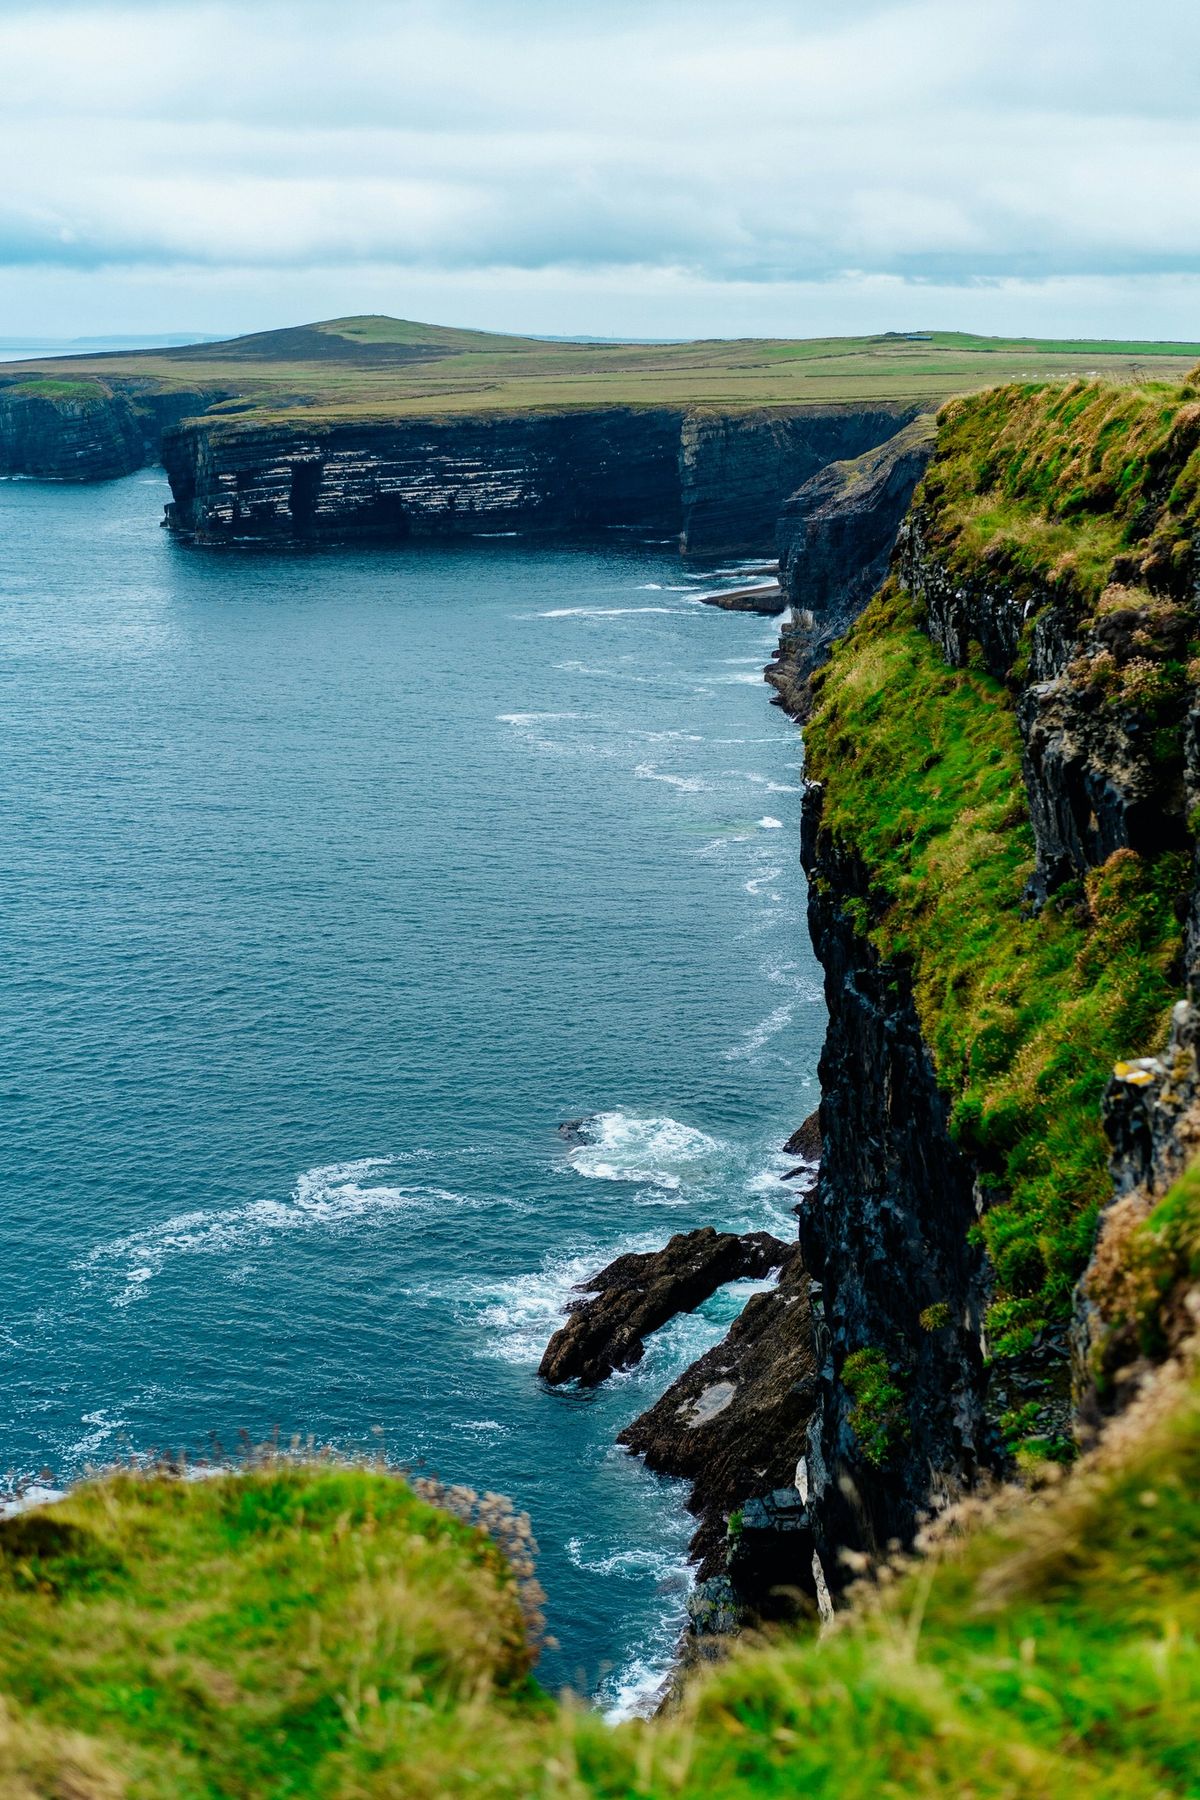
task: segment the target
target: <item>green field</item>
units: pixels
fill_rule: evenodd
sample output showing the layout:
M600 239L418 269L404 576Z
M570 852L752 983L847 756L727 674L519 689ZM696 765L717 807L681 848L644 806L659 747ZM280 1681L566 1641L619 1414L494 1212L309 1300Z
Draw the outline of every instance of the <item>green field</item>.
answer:
M217 390L228 408L243 414L249 401L255 418L290 416L299 408L331 420L616 405L746 407L941 398L1006 382L1095 374L1120 381L1177 380L1200 359L1200 344L1002 339L943 332L838 338L710 340L667 344L565 343L471 332L368 315L189 347L52 359L19 365L22 381L86 376L170 390Z

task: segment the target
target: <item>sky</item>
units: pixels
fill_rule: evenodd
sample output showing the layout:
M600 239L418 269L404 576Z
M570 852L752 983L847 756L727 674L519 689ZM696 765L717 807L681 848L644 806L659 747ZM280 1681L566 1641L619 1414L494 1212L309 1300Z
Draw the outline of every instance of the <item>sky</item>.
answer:
M9 4L0 0L0 337L226 333L370 311L491 329L614 337L790 335L939 328L1065 336L1200 338L1200 6L1180 0L736 0L387 0Z

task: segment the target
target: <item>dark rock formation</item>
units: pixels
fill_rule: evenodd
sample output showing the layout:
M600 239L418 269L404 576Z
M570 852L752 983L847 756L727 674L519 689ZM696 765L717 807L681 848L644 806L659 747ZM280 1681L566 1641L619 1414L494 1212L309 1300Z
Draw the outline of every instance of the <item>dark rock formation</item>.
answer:
M695 411L684 420L681 437L680 476L684 553L713 555L754 554L774 544L779 509L785 498L831 461L858 455L889 438L916 413L917 407L879 402L865 407L815 406L793 409L776 408L742 412Z
M786 607L780 584L776 581L767 581L739 589L708 593L697 596L704 603L724 610L750 612L769 617L777 616Z
M821 827L821 789L811 786L804 800L801 855L809 881L809 928L825 977L829 1024L820 1064L822 1160L816 1188L805 1204L801 1235L805 1259L823 1285L830 1350L821 1372L821 1406L810 1463L811 1503L824 1541L875 1551L893 1538L909 1539L936 1483L949 1492L1003 1461L988 1415L981 1325L988 1297L984 1258L967 1240L980 1206L973 1168L948 1138L946 1101L938 1088L904 969L884 964L854 924L852 904L868 900L868 885L858 865L839 850ZM868 1350L883 1354L904 1397L903 1414L880 1461L867 1463L850 1420L854 1400L840 1379L848 1355ZM839 1578L833 1559L826 1569L832 1587Z
M819 1109L809 1115L782 1147L785 1154L801 1156L811 1162L819 1161L822 1149L822 1136Z
M771 1590L779 1587L814 1593L813 1542L796 1482L808 1478L797 1466L808 1451L808 1428L816 1404L819 1339L809 1281L797 1247L791 1247L776 1287L752 1297L724 1340L686 1371L657 1403L622 1432L619 1441L657 1470L692 1481L690 1509L701 1520L693 1544L702 1582L728 1568L742 1604L769 1611ZM787 1522L775 1529L768 1514L761 1520L752 1512L753 1554L738 1558L739 1519L729 1537L726 1521L750 1500L770 1498L776 1514L781 1490L788 1509ZM778 1539L767 1554L767 1536Z
M0 475L18 474L62 481L96 481L128 474L142 465L146 457L142 424L129 400L101 383L51 383L19 379L0 382Z
M619 526L674 533L681 528L677 467L678 415L669 411L628 408L315 426L307 422L261 424L198 420L165 434L163 455L174 497L167 521L183 537L200 544L263 542L286 543L469 536L489 532L572 534Z
M772 547L779 500L832 457L856 453L890 435L913 410L880 404L870 408L816 407L732 415L632 407L322 424L305 418L264 423L227 417L198 420L165 435L164 460L175 496L167 520L183 537L200 544L259 542L292 543L469 535L491 531L571 535L617 527L678 533L685 552L711 554L767 552Z
M852 459L828 464L784 503L777 525L781 590L794 612L766 675L793 716L803 717L807 709L807 678L827 657L831 643L844 634L885 577L900 524L932 453L936 429L932 415L921 414L885 442Z
M0 475L25 475L51 480L87 482L117 478L159 459L163 431L222 397L213 390L161 390L146 381L58 380L49 375L0 377Z
M692 1311L726 1283L737 1279L760 1278L785 1261L789 1247L766 1232L735 1235L708 1228L675 1235L662 1251L620 1256L580 1289L587 1297L573 1303L567 1321L551 1339L538 1370L541 1377L554 1385L575 1379L587 1386L599 1384L615 1370L636 1364L644 1353L646 1337L678 1313Z

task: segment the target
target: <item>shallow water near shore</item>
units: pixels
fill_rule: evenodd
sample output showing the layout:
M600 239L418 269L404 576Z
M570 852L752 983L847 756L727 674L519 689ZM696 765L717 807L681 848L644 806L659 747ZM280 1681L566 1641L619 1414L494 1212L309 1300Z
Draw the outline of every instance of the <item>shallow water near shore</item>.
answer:
M694 595L746 577L735 565L690 569L666 546L618 538L593 546L476 545L295 555L204 554L179 548L157 526L166 483L146 472L92 490L0 481L4 971L0 1465L11 1485L47 1467L62 1481L124 1454L297 1434L507 1493L532 1515L555 1638L540 1673L627 1710L654 1689L682 1622L689 1527L682 1494L614 1449L615 1433L723 1331L751 1289L743 1283L656 1335L641 1366L591 1394L543 1390L535 1368L572 1284L614 1256L700 1224L792 1232L781 1142L813 1106L824 1006L804 923L798 848L801 742L760 679L776 634L770 620L703 607ZM570 1147L555 1127L597 1114L590 1144Z

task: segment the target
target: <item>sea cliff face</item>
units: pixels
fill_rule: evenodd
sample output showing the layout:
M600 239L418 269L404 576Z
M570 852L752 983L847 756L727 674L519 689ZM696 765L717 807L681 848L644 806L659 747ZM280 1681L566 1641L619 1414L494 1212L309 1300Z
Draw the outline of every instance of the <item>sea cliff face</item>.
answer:
M195 543L342 541L464 536L498 530L566 535L615 528L670 532L690 554L766 553L772 550L779 503L799 482L833 457L856 452L892 434L909 412L880 405L862 409L825 407L732 414L684 414L672 408L614 408L308 426L301 420L258 425L224 418L192 421L164 439L164 461L175 495L167 520L180 535Z
M618 525L676 534L681 524L676 467L678 420L670 411L615 410L339 425L309 430L302 424L232 426L226 421L193 421L164 437L164 462L174 494L167 521L180 535L195 543L354 541L358 539L450 538L492 532L584 533Z
M146 456L142 424L128 398L99 383L72 382L54 383L19 379L0 383L0 474L33 476L47 479L84 482L122 476L143 465Z
M159 459L162 431L222 397L214 390L165 390L145 381L122 382L72 377L68 379L19 374L0 378L0 475L22 475L51 480L87 482L118 478Z
M795 1551L811 1545L830 1589L845 1583L844 1550L880 1556L981 1475L1009 1476L1070 1459L1200 1323L1200 1027L1195 1003L1200 934L1195 832L1200 813L1200 406L1190 385L1172 396L1079 383L1057 388L999 390L943 408L935 444L893 445L821 475L785 509L780 548L795 609L770 676L807 729L802 845L812 940L825 970L829 1028L821 1065L821 1173L800 1210L800 1261L788 1271L810 1300L806 1413L791 1509L780 1505L772 1447L796 1442L794 1353L781 1333L755 1454L741 1438L737 1494L706 1497L705 1479L645 1415L626 1440L696 1481L706 1573L723 1566L734 1590L710 1598L724 1620L779 1581L802 1587ZM750 1580L739 1580L740 1523L748 1511L767 1525ZM738 1365L734 1333L709 1358L730 1387L726 1415L738 1422ZM925 467L884 582L874 595L905 494ZM737 1526L716 1553L712 1510L722 1505Z
M783 501L819 471L838 459L853 458L889 439L916 414L917 407L878 403L861 407L831 406L729 413L699 410L684 418L680 439L680 481L685 553L727 555L763 553L774 545Z

